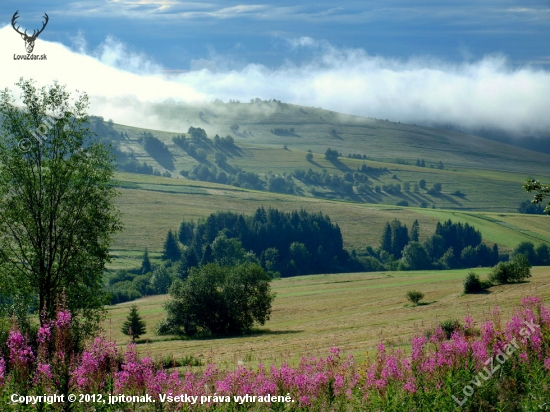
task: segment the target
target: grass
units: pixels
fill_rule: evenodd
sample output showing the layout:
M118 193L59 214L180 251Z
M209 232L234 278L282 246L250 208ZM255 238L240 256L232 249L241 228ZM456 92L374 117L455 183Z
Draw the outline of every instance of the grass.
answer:
M279 363L285 360L295 362L302 356L325 356L331 346L339 346L344 353L352 353L361 360L374 350L380 340L387 341L388 346L406 349L412 337L448 319L463 319L467 313L479 321L489 316L495 304L500 306L503 318L508 318L524 296L538 295L547 303L550 298L550 267L536 267L532 269L533 277L526 283L492 287L489 294L462 295L462 281L470 270L368 273L302 276L274 281L272 286L277 295L270 320L251 335L211 339L181 340L174 337L159 337L154 335L154 325L165 316L162 307L168 296L147 297L134 302L108 307L108 321L105 325L107 335L123 345L129 340L119 330L132 304L137 304L141 315L147 323L147 333L139 339L148 343L138 345L140 351L154 356L192 357L204 363L215 362L219 365L234 367L239 361L251 365L261 362L268 364ZM407 305L406 292L414 288L425 294L424 300L431 304L414 306ZM490 269L478 268L473 271L485 279Z
M124 231L116 235L113 247L118 257L109 268L126 268L135 261L134 268L140 265L140 258L146 246L156 256L161 252L168 230L177 230L182 220L195 220L220 210L251 214L259 207L272 207L287 211L303 208L308 211L328 214L341 228L346 248L361 250L370 245L377 248L385 222L398 218L410 227L415 219L419 220L422 239L434 232L437 222L448 219L472 224L481 231L486 242L499 244L504 251L513 249L520 241L531 241L535 243L550 242L550 219L544 216L415 208L345 202L256 191L209 183L125 173L117 173L119 181L134 180L142 189L119 189L122 195L116 200L123 214Z
M460 133L341 114L316 108L265 102L250 104L204 104L200 106L164 103L152 106L148 109L158 117L160 127L167 131L149 130L169 147L174 165L171 178L117 172L121 195L117 202L122 211L125 230L116 236L113 249L118 257L109 267L114 269L140 266L139 258L146 246L154 255L160 253L168 229L176 230L183 219L194 220L220 210L251 213L259 207L272 207L287 211L303 208L311 212L321 211L341 226L345 248L361 250L368 245L377 247L385 223L397 217L409 227L416 218L420 222L422 239L432 233L438 221L449 219L472 224L481 231L487 244L498 243L504 251L509 251L522 241L550 242L550 218L512 214L521 202L531 197L522 190L522 183L528 176L549 180L550 155L543 154ZM302 195L285 195L202 182L185 180L178 170L191 170L198 162L170 140L177 133L186 132L190 126L205 128L209 136L232 134L240 149L228 153L228 164L259 173L264 180L266 173L287 174L299 168L340 174L356 170L364 163L373 168L385 169L369 175L370 186L380 185L414 183L424 178L428 189L435 181L443 184L442 194L431 195L425 190L406 192L400 194L378 193L344 195L333 191L330 187L309 186L294 180ZM148 154L138 141L144 129L114 124L114 129L129 135L116 141L123 150L132 151L139 161L144 161L161 171L166 170ZM323 153L329 146L345 155L335 163L324 159ZM275 136L270 129L292 127L297 131L295 136ZM348 153L367 154L368 161L345 158ZM425 159L427 167L415 167L416 159ZM308 149L314 152L313 162L304 159ZM428 167L441 161L445 164L444 170ZM234 124L239 124L239 131L233 134L229 127ZM411 207L391 206L405 200ZM207 160L213 164L214 153L212 149ZM465 195L461 196L452 195L458 190ZM429 208L420 208L424 202Z

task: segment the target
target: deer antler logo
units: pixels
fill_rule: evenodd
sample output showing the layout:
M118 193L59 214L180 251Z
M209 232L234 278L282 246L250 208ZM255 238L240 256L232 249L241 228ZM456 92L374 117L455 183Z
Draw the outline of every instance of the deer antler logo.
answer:
M43 23L43 27L39 30L33 30L32 36L27 35L27 31L22 32L19 30L20 26L16 28L15 24L18 17L18 11L16 11L12 18L11 24L15 31L21 35L25 42L25 46L28 54L32 53L34 48L35 42L40 33L44 30L49 20L48 14L44 13L45 22Z

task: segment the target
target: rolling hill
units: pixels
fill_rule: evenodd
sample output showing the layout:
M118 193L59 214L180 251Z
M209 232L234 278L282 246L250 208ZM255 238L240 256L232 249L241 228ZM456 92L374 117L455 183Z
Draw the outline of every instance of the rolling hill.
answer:
M198 219L218 210L252 213L259 206L279 208L288 211L301 208L311 211L323 211L341 226L346 248L361 250L367 245L377 246L383 225L395 217L410 225L417 218L421 225L421 236L428 236L439 220L449 219L471 223L482 231L485 241L498 243L506 252L522 241L549 242L550 221L543 216L515 214L519 203L531 198L521 187L525 178L534 177L546 181L550 179L550 155L544 154L457 132L346 115L324 110L256 99L253 103L214 103L198 106L171 103L143 106L167 131L149 130L96 120L95 129L99 136L110 141L124 156L170 177L121 172L117 173L122 195L119 199L126 230L115 238L114 253L117 259L112 268L135 266L144 247L157 254L169 228L175 229L183 219ZM187 179L200 167L204 170L216 170L230 176L255 174L261 182L253 191L245 184L228 185L216 183L216 174L209 175L201 181ZM279 193L269 185L269 180L277 176L292 184L291 193ZM190 127L205 129L208 139L195 141L188 132ZM215 134L223 137L232 135L235 143L227 147L214 144ZM150 136L165 147L156 151L144 143L144 136ZM184 136L195 148L191 151L172 140L176 136ZM307 181L296 172L309 170L319 179L315 182ZM324 155L328 147L342 154L336 159L327 160ZM440 192L429 191L436 182L443 186ZM425 189L417 186L423 179L426 183ZM331 183L331 177L336 177L337 184ZM306 160L309 150L313 158Z

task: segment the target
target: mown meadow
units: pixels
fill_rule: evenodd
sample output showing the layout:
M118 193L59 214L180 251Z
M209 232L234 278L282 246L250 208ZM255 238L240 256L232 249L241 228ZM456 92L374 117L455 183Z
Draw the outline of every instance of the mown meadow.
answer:
M447 320L462 320L467 315L480 319L488 319L494 305L500 305L503 317L511 315L523 296L534 295L542 297L545 301L550 298L550 267L533 267L531 279L524 283L491 287L488 294L463 295L462 283L469 270L399 272L317 275L294 277L272 281L272 289L277 295L273 303L271 319L251 335L197 339L179 338L175 336L156 336L154 325L166 316L163 306L169 295L147 297L136 301L108 307L108 319L104 326L106 333L122 347L129 341L120 330L132 304L137 303L140 313L147 324L147 333L139 338L138 351L153 357L171 356L175 359L191 356L205 364L211 362L230 369L240 364L255 366L259 363L270 365L287 361L294 364L303 356L322 356L333 346L341 348L342 353L354 355L357 360L363 360L367 352L374 350L380 341L385 341L387 346L406 350L412 337ZM413 306L406 300L406 292L413 289L423 292L426 296L419 306ZM486 279L489 268L473 269L482 279Z

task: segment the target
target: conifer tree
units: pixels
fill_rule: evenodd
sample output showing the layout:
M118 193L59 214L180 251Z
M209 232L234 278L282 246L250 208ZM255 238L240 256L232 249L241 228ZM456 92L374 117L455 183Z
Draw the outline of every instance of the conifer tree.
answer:
M146 333L146 324L141 317L138 312L137 304L132 306L126 320L123 324L121 330L125 335L133 337L132 338L133 343L137 339L142 335Z
M382 236L381 243L381 250L383 250L391 254L392 252L392 231L389 222L387 222Z
M168 260L175 261L181 259L181 252L177 243L176 239L170 228L164 246L164 252L162 256L163 260Z
M412 225L411 229L410 238L411 241L415 241L418 242L419 240L419 225L418 220L415 220Z
M150 261L148 255L148 251L146 247L142 258L141 273L144 274L149 272L152 270Z

